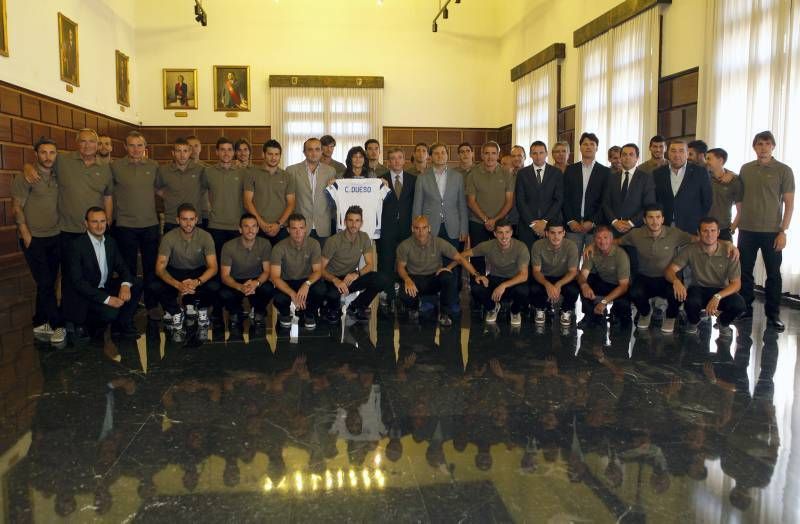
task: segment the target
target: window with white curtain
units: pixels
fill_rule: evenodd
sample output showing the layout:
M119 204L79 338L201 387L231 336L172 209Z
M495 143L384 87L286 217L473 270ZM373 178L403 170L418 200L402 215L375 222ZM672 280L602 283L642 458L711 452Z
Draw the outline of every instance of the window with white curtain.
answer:
M794 169L796 176L800 162L800 151L797 147L800 137L800 14L800 0L708 0L706 46L704 61L700 71L697 135L713 147L721 147L729 153L727 167L736 173L744 163L755 160L752 144L753 135L764 130L771 130L776 138L777 145L773 156ZM790 227L782 265L783 291L800 295L800 234L797 227ZM758 263L754 275L757 283L763 284L765 277L763 265Z
M302 161L304 157L302 147L305 140L310 137L319 137L328 133L336 139L337 144L333 158L344 163L347 152L351 147L364 144L367 139L372 138L382 139L382 88L329 88L307 87L271 87L270 91L271 105L271 136L282 144L283 152L282 164L286 166Z
M656 132L657 124L657 111L660 26L660 8L655 7L587 42L578 48L580 80L576 116L576 143L582 132L594 132L601 141L600 151L606 151L612 145L622 145L630 141L644 147ZM606 159L605 153L599 153L597 159Z
M515 108L514 143L523 146L527 152L532 142L539 139L552 148L556 135L558 64L555 60L527 74L514 82L515 98Z

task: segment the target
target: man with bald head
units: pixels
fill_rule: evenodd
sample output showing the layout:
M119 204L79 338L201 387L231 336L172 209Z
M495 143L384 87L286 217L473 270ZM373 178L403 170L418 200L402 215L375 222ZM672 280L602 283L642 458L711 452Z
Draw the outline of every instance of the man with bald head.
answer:
M319 241L322 246L331 233L331 225L333 214L333 207L331 202L325 194L325 189L329 181L333 180L336 176L335 169L321 162L322 154L322 142L316 138L308 138L304 144L305 161L286 167L286 172L294 178L295 194L295 212L304 216L307 220L306 227L311 237Z

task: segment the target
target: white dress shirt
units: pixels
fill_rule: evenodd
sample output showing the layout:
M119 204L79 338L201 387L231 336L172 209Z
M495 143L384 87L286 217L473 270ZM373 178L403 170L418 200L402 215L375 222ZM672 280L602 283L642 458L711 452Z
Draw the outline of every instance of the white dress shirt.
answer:
M582 176L583 192L583 196L581 202L581 217L583 217L585 212L585 205L586 193L590 177L595 165L596 161L593 160L591 164L588 166L583 162L581 162Z
M685 164L676 171L670 166L670 177L671 187L674 197L679 190L685 175L687 165Z
M396 172L390 170L390 172L392 186L393 188L396 183L399 176L399 182L403 185L403 188L405 186L404 181L404 171Z
M101 277L97 288L105 288L109 273L105 249L105 238L104 236L99 239L90 233L87 232L93 247L100 271Z
M439 173L434 168L434 174L437 186L439 190L441 198L444 198L446 188L447 180L447 169L446 167Z

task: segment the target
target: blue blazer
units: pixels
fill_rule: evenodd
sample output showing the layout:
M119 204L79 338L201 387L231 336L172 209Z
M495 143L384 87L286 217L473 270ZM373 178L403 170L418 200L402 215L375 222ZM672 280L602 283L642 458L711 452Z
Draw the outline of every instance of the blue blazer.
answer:
M708 215L712 204L712 192L710 176L705 168L691 163L687 163L684 178L677 193L673 195L670 178L671 174L669 165L661 167L653 171L656 199L664 208L665 225L673 224L680 229L691 234L697 234L700 220Z

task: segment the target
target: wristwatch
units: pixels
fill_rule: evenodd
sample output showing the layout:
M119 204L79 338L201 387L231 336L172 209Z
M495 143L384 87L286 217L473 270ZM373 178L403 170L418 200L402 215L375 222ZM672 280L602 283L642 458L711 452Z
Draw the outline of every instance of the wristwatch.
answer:
M608 304L608 301L606 299L602 299L600 302L601 304L606 305Z
M310 287L314 284L313 283L311 280L306 280L304 284Z
M719 293L717 293L713 295L713 299L714 297L717 301L721 301L722 297Z

